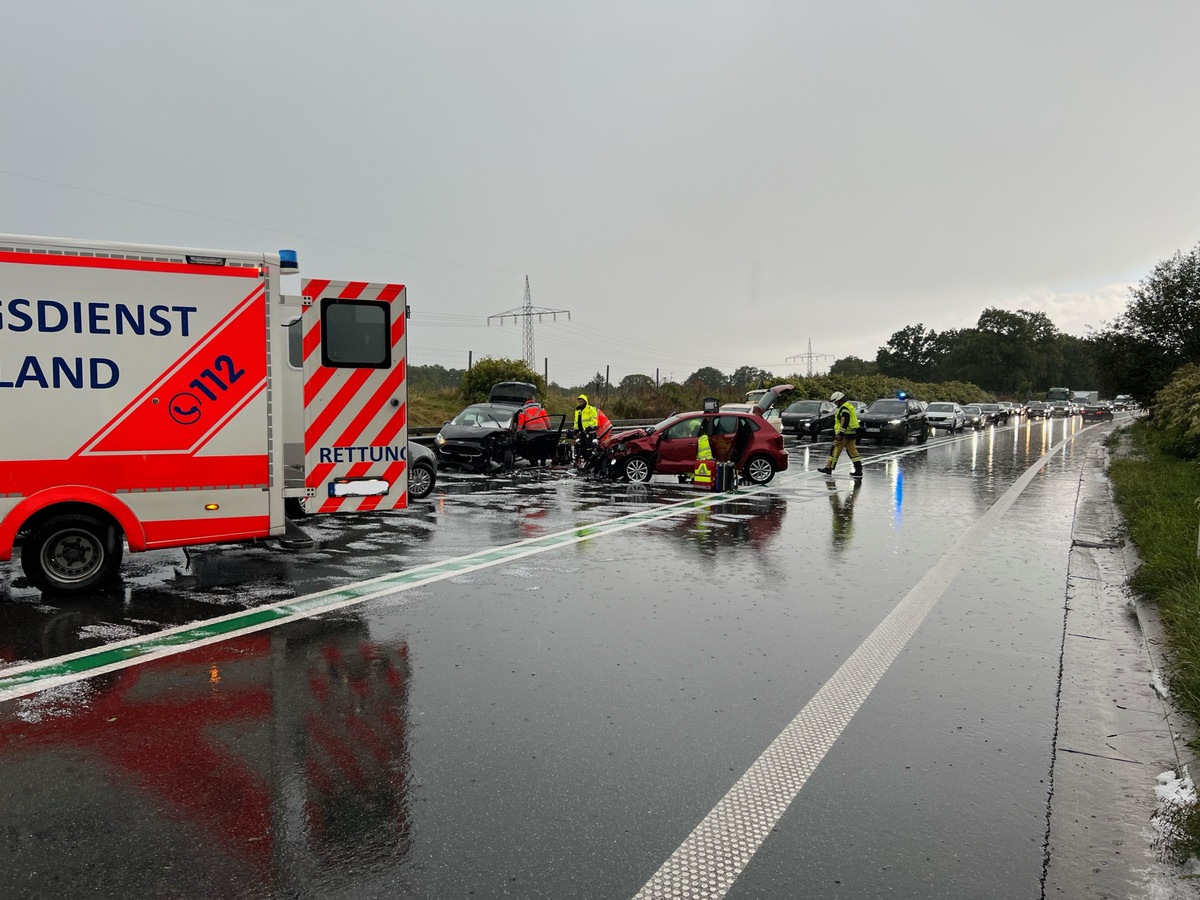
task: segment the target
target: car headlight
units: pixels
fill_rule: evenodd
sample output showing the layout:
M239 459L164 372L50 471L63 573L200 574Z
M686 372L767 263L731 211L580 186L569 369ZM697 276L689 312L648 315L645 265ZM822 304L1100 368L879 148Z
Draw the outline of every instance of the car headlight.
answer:
M886 423L893 426L901 424L902 420L898 419L891 419Z
M438 433L435 437L435 443L439 446L445 445L445 439L441 433Z

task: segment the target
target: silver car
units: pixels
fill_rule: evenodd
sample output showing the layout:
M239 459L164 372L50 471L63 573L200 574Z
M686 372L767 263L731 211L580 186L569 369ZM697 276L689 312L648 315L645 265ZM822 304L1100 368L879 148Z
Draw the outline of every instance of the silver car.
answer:
M927 420L931 428L944 429L952 433L962 432L965 426L966 418L962 408L959 404L952 402L931 402L926 409Z

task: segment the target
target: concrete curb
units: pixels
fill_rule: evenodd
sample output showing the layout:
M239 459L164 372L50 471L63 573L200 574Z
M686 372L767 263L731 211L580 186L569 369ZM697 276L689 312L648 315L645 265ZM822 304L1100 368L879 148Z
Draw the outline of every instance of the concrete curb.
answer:
M1106 475L1108 452L1102 444L1094 446L1082 467L1074 520L1066 592L1060 695L1050 807L1044 896L1072 898L1157 898L1199 896L1200 886L1178 879L1182 873L1156 861L1152 844L1156 776L1190 762L1180 731L1183 720L1157 691L1164 642L1156 613L1132 597L1125 585L1138 563L1135 550L1123 538L1125 530Z

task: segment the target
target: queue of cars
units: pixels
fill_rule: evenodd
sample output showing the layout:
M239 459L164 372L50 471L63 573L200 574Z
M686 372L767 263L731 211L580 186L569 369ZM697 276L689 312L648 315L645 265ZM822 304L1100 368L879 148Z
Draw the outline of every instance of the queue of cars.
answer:
M707 434L716 459L733 461L743 479L756 484L765 484L789 464L782 435L809 436L814 442L833 435L837 406L829 400L799 399L782 410L774 403L793 386L782 385L754 392L747 402L676 414L648 427L615 429L599 441L609 475L642 484L656 474L688 476L695 466L700 434ZM440 464L471 472L484 473L511 469L519 457L534 465L570 461L569 444L562 443L565 416L554 416L552 426L534 434L516 428L516 417L527 397L537 392L534 385L514 382L495 385L486 403L471 404L444 425L435 438L433 453L417 445L410 452L409 491L414 500L430 493ZM961 404L950 401L925 402L902 396L879 399L869 405L853 400L859 420L858 438L905 445L911 437L923 444L938 428L953 434L1027 416L1032 420L1074 414L1069 401L1043 401ZM1084 419L1112 420L1113 403L1101 402L1083 407Z

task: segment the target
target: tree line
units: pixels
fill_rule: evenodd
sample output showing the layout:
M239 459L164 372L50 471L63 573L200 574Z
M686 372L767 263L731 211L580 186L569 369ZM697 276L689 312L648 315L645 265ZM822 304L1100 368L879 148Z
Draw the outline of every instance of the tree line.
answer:
M1050 386L1095 390L1108 397L1128 393L1148 406L1185 365L1200 366L1200 250L1199 246L1158 263L1138 285L1130 288L1129 304L1123 313L1085 338L1061 333L1045 313L984 308L974 327L939 332L918 323L897 330L870 361L851 356L836 360L827 375L809 377L793 374L781 377L761 368L744 365L728 375L709 365L698 369L681 382L659 381L647 374L627 374L614 386L599 372L585 385L544 384L544 378L520 361L483 358L468 370L429 366L409 367L409 384L413 390L454 392L467 403L485 399L491 383L504 380L530 381L555 405L568 405L580 391L605 401L617 417L632 418L665 414L675 409L696 408L704 397L715 396L726 402L740 400L747 389L787 382L797 385L796 398L828 395L829 387L869 401L904 389L923 399L969 401L1002 398L1026 400L1043 396Z

